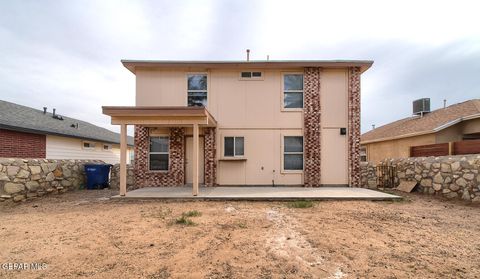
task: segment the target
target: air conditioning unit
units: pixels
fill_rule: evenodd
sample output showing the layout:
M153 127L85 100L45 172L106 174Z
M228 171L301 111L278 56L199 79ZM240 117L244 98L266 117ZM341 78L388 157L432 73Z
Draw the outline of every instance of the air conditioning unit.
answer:
M421 99L420 99L413 101L413 114L416 115L422 115L426 113L430 112L430 98L423 98Z

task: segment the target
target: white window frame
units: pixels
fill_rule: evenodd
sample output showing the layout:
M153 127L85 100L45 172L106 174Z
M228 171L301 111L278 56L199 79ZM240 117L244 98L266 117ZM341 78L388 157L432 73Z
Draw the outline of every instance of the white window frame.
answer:
M92 141L82 141L82 149L87 150L95 150L96 146L96 143ZM91 146L88 147L85 147L85 143L87 143Z
M302 134L286 133L285 134L281 134L281 173L286 173L284 174L293 173L303 173L305 166L304 154L305 150L305 139L303 135ZM286 154L301 154L302 156L302 163L303 169L301 170L291 170L285 169L284 162L284 155ZM302 152L285 152L285 140L284 142L285 137L302 137L303 141Z
M102 147L102 151L106 151L105 152L113 150L112 149L112 145L110 144L103 144ZM104 148L107 147L107 149Z
M149 139L148 154L148 170L151 172L168 172L170 169L170 136L168 135L150 135L148 139ZM158 154L167 154L168 156L168 160L167 169L165 170L153 170L151 169L150 160L150 155L155 155ZM150 149L151 138L161 138L163 137L168 138L168 143L167 152L151 152Z
M228 158L241 158L245 157L245 137L243 136L224 136L223 139L223 156L221 157ZM233 149L233 156L225 155L226 146L225 145L225 139L228 138L232 138L234 139L233 144L234 142ZM236 155L236 138L243 138L243 155Z
M264 80L264 73L263 71L253 70L243 70L239 72L239 80L246 81L255 81ZM242 77L242 73L245 73L243 72L247 72L251 73L251 77ZM258 72L262 75L259 77L253 77L253 72Z
M186 93L187 91L186 98L186 106L189 107L188 101L189 93L190 92L205 92L206 90L207 98L207 103L205 107L208 107L209 100L210 100L209 96L210 82L209 73L207 72L187 72L185 77L186 83ZM188 77L192 75L205 75L207 79L207 89L205 90L189 90L188 85Z
M281 109L282 111L291 112L302 112L305 106L304 83L303 84L303 90L285 90L284 84L284 80L286 75L302 75L304 81L305 76L303 72L284 72L282 73L281 86L282 90L281 95ZM285 92L300 93L302 93L302 107L300 108L285 108Z

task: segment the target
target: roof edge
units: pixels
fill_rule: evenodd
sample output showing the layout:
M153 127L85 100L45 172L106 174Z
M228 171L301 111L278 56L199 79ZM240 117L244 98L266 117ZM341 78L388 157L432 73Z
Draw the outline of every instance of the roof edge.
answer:
M470 120L478 118L480 118L480 113L478 113L472 115L458 118L444 124L437 127L432 130L435 132L440 131L454 125L459 123L463 121Z
M85 137L81 137L72 135L68 135L60 133L51 132L38 129L34 129L15 126L6 125L4 124L0 124L0 128L3 129L13 131L43 135L50 135L63 137L79 139L95 141L112 144L121 144L118 142L114 142L106 140L95 138ZM134 144L129 144L127 143L128 146L134 146Z
M390 137L375 139L373 140L361 141L360 144L367 144L385 141L400 139L405 138L422 135L430 134L438 132L454 125L464 121L480 118L480 113L476 114L474 114L469 116L461 117L444 124L437 127L432 130L413 133Z
M321 67L332 68L355 67L360 67L362 73L369 69L373 65L374 61L372 60L255 60L251 61L237 60L239 61L217 60L206 61L198 60L144 60L122 59L121 62L128 70L135 74L137 67L166 68L198 67L211 68L232 68L232 66L236 68L245 68L246 65L249 68L277 68L300 67Z
M435 133L436 132L432 130L430 131L416 132L414 133L406 134L398 136L388 137L376 139L373 140L361 141L360 144L367 144L385 141L387 141L399 139L412 137L416 136L425 135L433 133Z

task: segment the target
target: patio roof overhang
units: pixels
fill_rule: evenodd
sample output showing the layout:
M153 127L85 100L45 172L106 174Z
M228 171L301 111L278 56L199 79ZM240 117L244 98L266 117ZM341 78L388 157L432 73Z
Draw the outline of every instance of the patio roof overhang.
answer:
M124 106L102 106L103 114L110 116L112 125L121 125L120 140L120 196L125 196L127 191L126 182L126 174L127 130L127 125L138 125L154 127L164 126L165 127L193 127L192 170L193 175L192 192L195 197L199 192L199 127L214 127L218 124L205 107L178 107Z
M170 126L187 127L195 124L206 127L214 127L218 124L205 107L171 107L149 106L103 106L102 108L103 114L110 116L112 125L132 125L155 126Z

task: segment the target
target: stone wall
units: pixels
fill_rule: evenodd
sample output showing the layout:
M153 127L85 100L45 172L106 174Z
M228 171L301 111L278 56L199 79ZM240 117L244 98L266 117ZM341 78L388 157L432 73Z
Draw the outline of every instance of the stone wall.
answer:
M0 201L10 200L19 201L45 195L51 193L61 193L83 187L85 183L84 164L91 163L104 163L100 161L69 160L31 159L20 159L0 158Z
M120 177L120 164L114 164L111 170L110 179L110 180L109 184L111 189L119 189ZM129 164L127 166L127 191L129 191L137 188L139 188L135 186L135 183L134 166Z
M376 166L375 164L368 162L361 162L360 165L360 175L361 179L360 184L365 188L376 189L377 187L377 183Z
M397 186L401 180L415 181L418 182L418 190L421 192L445 197L451 199L456 198L476 202L480 202L480 155L460 155L458 156L424 157L412 158L390 159L383 160L381 164L397 167L396 168L395 182ZM369 163L361 163L362 186L366 187L370 185L375 166Z

